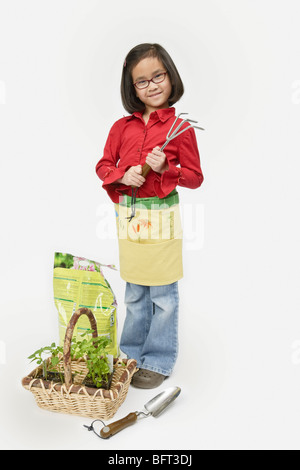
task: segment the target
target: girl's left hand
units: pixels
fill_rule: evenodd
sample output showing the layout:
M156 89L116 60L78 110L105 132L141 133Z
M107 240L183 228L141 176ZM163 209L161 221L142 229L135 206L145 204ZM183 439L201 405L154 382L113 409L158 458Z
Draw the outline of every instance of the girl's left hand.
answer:
M161 174L168 169L168 167L166 159L166 155L161 151L159 145L152 150L152 153L149 153L146 158L146 162L151 168L154 171Z

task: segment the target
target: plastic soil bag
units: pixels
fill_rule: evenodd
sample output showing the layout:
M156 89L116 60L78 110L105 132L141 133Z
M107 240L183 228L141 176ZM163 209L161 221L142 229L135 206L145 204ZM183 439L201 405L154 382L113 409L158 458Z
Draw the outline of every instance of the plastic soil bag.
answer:
M107 353L116 357L118 356L117 333L117 303L113 292L108 282L102 273L101 266L106 266L115 269L113 265L107 266L84 258L57 252L54 258L53 285L55 305L58 311L59 321L59 337L60 345L63 345L67 326L73 313L80 307L85 307L91 309L96 319L98 332L99 336L104 335L112 341L107 348ZM83 333L90 329L90 324L86 315L82 315L75 327L73 336L78 340Z

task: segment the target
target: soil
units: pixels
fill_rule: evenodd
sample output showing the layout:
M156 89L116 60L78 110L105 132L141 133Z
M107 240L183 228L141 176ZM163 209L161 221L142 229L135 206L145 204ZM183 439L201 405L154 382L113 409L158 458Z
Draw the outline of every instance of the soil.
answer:
M101 387L97 387L92 381L92 379L88 378L84 379L84 380L81 385L84 385L90 388L96 388L94 389L102 388L109 391L113 377L113 373L108 376L108 380L102 382ZM47 372L47 379L43 376L42 372L35 377L37 379L52 381L55 383L62 383L61 380L61 375L63 379L64 377L64 373L60 374L56 372L49 372L51 371ZM72 381L74 378L74 374L72 374Z
M64 374L60 374L56 372L47 372L47 379L43 376L42 372L35 377L37 379L41 379L55 382L56 383L61 383L61 375L63 379L64 378Z
M110 374L107 381L102 381L101 385L102 386L98 387L93 383L92 379L88 378L85 379L82 384L87 386L91 388L96 388L94 389L102 388L108 390L109 390L111 385L113 374Z

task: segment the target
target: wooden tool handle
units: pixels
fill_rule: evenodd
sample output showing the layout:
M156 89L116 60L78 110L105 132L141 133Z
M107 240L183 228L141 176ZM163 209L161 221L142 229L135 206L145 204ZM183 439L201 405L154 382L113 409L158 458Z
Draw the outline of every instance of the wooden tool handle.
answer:
M103 427L100 432L101 437L104 438L108 438L129 426L135 423L137 419L137 415L134 411L134 413L130 413L125 417L108 425Z
M145 163L142 168L142 175L145 179L146 177L150 171L151 169L151 167L146 163Z
M151 167L146 163L145 163L142 168L142 170L141 177L142 175L145 179L146 178L151 169ZM134 188L136 188L136 186L131 186Z

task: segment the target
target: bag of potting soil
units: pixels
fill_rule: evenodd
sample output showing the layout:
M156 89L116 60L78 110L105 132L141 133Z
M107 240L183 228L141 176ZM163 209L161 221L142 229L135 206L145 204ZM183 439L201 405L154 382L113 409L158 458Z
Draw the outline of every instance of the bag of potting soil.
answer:
M85 307L91 309L95 317L97 324L98 336L104 335L110 339L111 343L107 348L107 352L115 357L118 357L117 332L117 303L113 292L107 280L103 275L101 267L106 265L80 257L57 252L54 258L53 284L55 305L58 311L59 321L59 339L61 347L64 341L67 326L73 313L80 307ZM79 319L75 327L73 335L78 341L83 333L91 329L89 320L86 315L82 315ZM113 265L108 267L115 269Z

